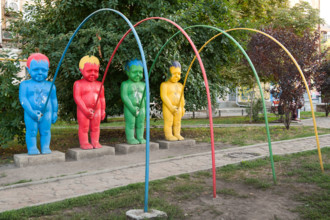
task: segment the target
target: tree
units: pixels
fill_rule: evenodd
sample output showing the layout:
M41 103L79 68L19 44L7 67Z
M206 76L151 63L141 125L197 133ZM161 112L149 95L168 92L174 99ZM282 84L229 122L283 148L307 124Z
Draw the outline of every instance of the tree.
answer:
M238 14L247 21L253 23L257 23L257 25L268 24L274 19L274 15L273 12L280 8L288 8L288 0L231 0L232 3L235 8L236 13L240 13Z
M236 0L217 1L211 0L194 1L184 0L161 0L149 1L143 0L139 1L133 0L112 1L100 0L93 1L83 0L33 0L33 4L25 6L24 13L13 13L10 29L15 37L12 42L22 50L22 58L27 58L29 54L38 51L47 55L50 60L50 68L49 77L52 78L63 51L74 31L86 16L100 8L113 8L123 13L134 23L147 17L154 16L166 17L176 22L183 27L198 24L206 24L219 27L224 29L237 26L254 26L251 16L243 16L236 12ZM57 93L60 106L59 116L63 119L71 120L76 118L76 106L73 100L72 88L74 82L81 77L78 67L79 59L87 54L97 56L101 63L100 77L102 77L109 58L115 46L122 36L128 29L127 23L114 13L102 13L89 20L79 32L70 47L63 62L58 76L56 80ZM212 100L225 93L228 86L234 86L236 77L232 77L230 73L225 77L218 77L222 67L230 67L230 63L237 63L241 58L236 51L235 47L227 38L221 36L203 52L202 57L207 72ZM126 60L141 57L134 37L131 33L121 46L112 63L105 84L105 93L107 105L107 114L111 115L123 113L123 106L119 93L120 83L126 79L123 67ZM186 39L182 35L175 38L165 49L160 57L150 78L151 100L159 106L159 85L165 80L169 62L175 59L181 62L184 72L195 55ZM137 30L144 47L148 67L150 67L156 54L169 37L178 31L173 26L163 21L149 21L140 25ZM195 64L187 83L185 92L186 104L186 109L190 111L202 109L206 106L206 99L205 88L198 64ZM207 40L217 33L203 29L186 30L191 36L198 48ZM263 0L266 6L261 9L270 8L275 3L285 2L283 0ZM234 33L233 35L242 39L246 39L248 35L244 33ZM259 7L253 7L252 14L258 14ZM11 89L13 100L17 94ZM6 99L9 103L3 104L9 107L11 103ZM246 4L255 4L254 0ZM12 79L8 77L8 82Z
M306 1L301 2L296 4L290 8L279 8L273 11L273 15L272 24L274 28L288 28L293 30L295 34L302 35L307 28L311 31L315 30L317 24L323 24L324 20L320 18L319 14L319 10L314 8Z
M279 106L281 106L285 114L285 125L287 129L289 129L291 117L291 113L303 106L303 95L306 90L299 73L296 67L284 50L279 47L276 43L260 34L256 34L252 38L248 46L248 53L258 72L262 78L267 79L277 85L270 91L275 97L279 99ZM318 69L320 61L324 55L319 56L318 49L318 33L311 34L307 29L302 36L296 35L292 29L284 28L273 29L272 27L262 30L272 36L284 45L296 59L302 70L307 81L310 83L312 78L316 73Z
M74 30L86 16L100 8L106 7L116 9L124 14L134 23L147 17L152 16L168 17L181 25L186 18L181 14L182 10L190 10L194 6L199 12L198 21L205 24L212 23L207 16L200 16L202 8L188 4L184 1L174 0L160 1L137 1L133 0L119 1L110 1L100 0L96 1L78 0L69 0L47 1L35 0L33 5L26 6L25 15L20 15L11 24L11 31L17 36L16 43L23 49L23 56L27 57L31 53L37 48L49 57L51 64L49 76L53 76L59 60L66 45ZM101 63L101 73L103 73L109 58L114 48L122 36L129 28L125 21L113 13L104 13L91 18L77 35L67 53L56 81L56 86L58 90L58 98L60 105L60 117L68 119L75 118L76 108L72 98L72 88L73 82L81 77L78 68L79 59L86 54L98 56ZM141 57L134 37L131 33L121 46L110 68L105 84L105 94L108 105L107 113L111 115L122 113L123 109L119 93L120 83L127 78L123 70L124 62L130 59ZM151 94L152 101L159 102L159 84L165 80L169 62L174 59L178 59L185 70L192 59L194 55L192 50L186 39L181 36L173 40L160 57L150 78ZM177 31L172 25L162 21L149 21L140 25L137 30L143 45L149 68L156 54L169 37ZM194 76L196 84L188 83L186 93L191 94L201 93L200 97L193 96L187 99L187 110L200 109L206 106L205 89L199 69ZM209 50L203 60L206 68L215 66L215 60L221 60L220 64L225 63L231 48L220 50L223 46L219 46L215 50ZM216 68L209 68L208 77L211 88L212 97L217 97L222 88L218 86L221 82L216 73ZM207 0L203 4L210 3L206 9L211 11L219 10L218 17L223 16L229 18L228 10L223 10L226 5ZM203 34L193 39L198 43L210 37Z
M313 9L307 2L301 2L291 8L283 7L279 7L271 13L272 19L269 25L263 30L272 36L284 45L296 59L310 85L311 85L311 80L316 73L325 54L318 55L318 41L319 37L318 33L314 32L318 24L323 22L317 9ZM291 60L279 46L271 40L260 34L254 34L248 45L248 53L258 72L261 76L262 80L271 82L275 85L271 92L275 97L280 99L279 105L285 116L284 125L289 129L291 117L291 113L303 105L303 96L305 89L299 73Z
M245 0L205 1L187 1L184 8L181 11L181 21L188 26L195 24L203 24L207 20L209 25L220 28L224 30L236 27L245 27L258 28L260 25L269 23L273 18L272 11L277 8L287 8L287 0L261 0L263 1ZM217 61L206 67L208 76L215 72L219 84L213 83L213 86L220 86L220 91L219 95L224 95L229 91L233 90L238 86L248 86L251 88L255 86L256 82L255 78L250 66L243 65L242 60L246 60L242 53L233 42L223 35L215 39L212 43L208 44L201 54L203 61L208 59L213 56L214 51L223 52L221 56L212 58ZM194 35L199 37L193 39L197 45L202 45L213 36L217 33L203 29L194 29ZM229 33L245 48L251 36L248 32L240 31L234 31ZM198 97L193 104L200 102L205 102L205 99L200 99L200 93L191 93L187 95ZM201 81L190 78L187 86L194 87ZM192 71L192 77L199 77L196 72Z
M325 103L325 113L327 117L328 117L330 110L330 62L328 59L328 61L323 63L315 78L314 77L315 88L319 91L321 92L321 98L323 103Z

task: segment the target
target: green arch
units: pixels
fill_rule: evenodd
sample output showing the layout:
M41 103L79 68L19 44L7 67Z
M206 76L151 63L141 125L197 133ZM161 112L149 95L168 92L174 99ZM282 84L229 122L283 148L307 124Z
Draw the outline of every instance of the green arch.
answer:
M263 92L258 75L253 64L252 63L249 57L246 53L245 51L239 43L230 35L224 31L218 28L206 25L193 25L195 26L191 26L184 28L184 30L192 28L200 27L205 28L212 29L222 33L236 44L242 52L243 54L246 58L248 62L251 67L257 82L261 96L265 121L267 136L268 141L269 153L272 170L273 180L276 185L276 176L275 172L273 156L271 142L269 127L267 115L266 105L265 104ZM181 33L180 31L176 33L170 38L167 41L161 48L157 54L153 62L151 67L149 69L149 78L152 71L159 56L168 43L176 36Z

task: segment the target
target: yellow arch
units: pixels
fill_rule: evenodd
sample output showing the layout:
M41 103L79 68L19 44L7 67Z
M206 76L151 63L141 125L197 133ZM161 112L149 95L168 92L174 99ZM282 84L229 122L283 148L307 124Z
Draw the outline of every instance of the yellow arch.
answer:
M0 61L16 61L17 59L7 58L0 58ZM19 60L17 61L27 62L27 59L18 59Z
M320 147L319 140L316 123L314 111L310 94L310 91L307 82L301 69L297 62L290 52L278 41L274 38L266 33L263 32L258 30L247 28L232 28L234 29L229 29L224 32L228 32L236 30L248 30L250 31L257 32L266 36L271 39L281 47L289 56L294 63L298 70L302 78L306 88L310 104L312 115L316 140L317 144L318 154L320 162L320 164L322 172L324 172L324 169L322 160L322 156ZM183 91L186 84L187 78L194 62L196 60L196 56L195 56L192 61L187 71L184 81L183 87ZM201 53L205 46L217 37L221 35L223 33L219 33L211 38L200 48L198 52ZM182 92L180 99L179 104L180 102L183 94Z

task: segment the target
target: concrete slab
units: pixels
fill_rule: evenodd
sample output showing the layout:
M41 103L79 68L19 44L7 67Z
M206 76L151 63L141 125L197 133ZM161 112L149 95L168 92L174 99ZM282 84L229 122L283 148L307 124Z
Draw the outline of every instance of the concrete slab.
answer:
M155 142L159 143L159 148L162 149L166 149L182 147L191 147L195 145L196 143L196 141L192 139L184 139L186 140L179 141L175 141L159 140Z
M14 157L14 161L16 166L19 167L33 166L35 165L48 164L61 162L65 162L65 153L57 151L52 151L52 153L50 154L29 155L27 154L15 154Z
M140 209L134 209L127 211L126 214L127 219L132 220L152 219L166 218L167 216L167 214L165 212L153 209L149 210L149 212L144 212L144 210Z
M78 160L89 159L103 156L108 155L115 155L115 148L111 146L107 146L103 145L102 148L86 150L84 150L80 148L72 148L67 151L66 156L69 159Z
M116 154L128 154L136 152L140 152L145 151L146 145L147 144L139 144L133 145L125 143L120 143L122 144L116 144L115 147ZM150 142L150 151L160 150L159 149L159 144L154 142Z

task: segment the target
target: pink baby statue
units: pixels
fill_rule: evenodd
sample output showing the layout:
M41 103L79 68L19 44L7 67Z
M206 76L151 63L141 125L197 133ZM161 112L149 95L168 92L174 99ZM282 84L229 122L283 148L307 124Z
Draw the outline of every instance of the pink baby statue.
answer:
M74 83L73 92L74 100L77 105L77 118L79 126L78 134L81 149L86 149L84 150L103 147L99 142L100 130L100 122L106 117L105 111L106 103L105 105L104 89L102 85L102 89L98 102L97 100L101 86L101 82L97 81L99 74L99 68L100 64L98 59L94 56L84 56L80 61L79 65L79 69L83 75L82 79L78 80ZM88 139L88 134L90 128L91 145L89 142Z

